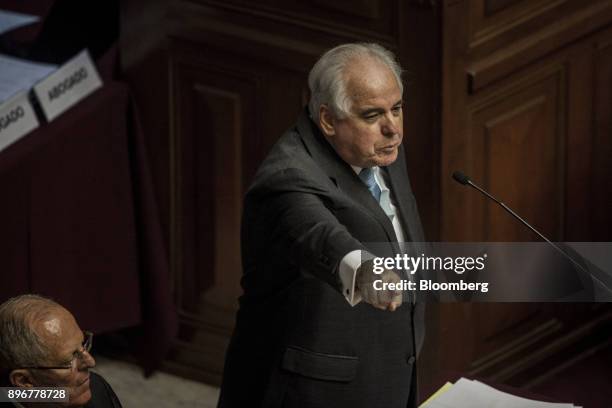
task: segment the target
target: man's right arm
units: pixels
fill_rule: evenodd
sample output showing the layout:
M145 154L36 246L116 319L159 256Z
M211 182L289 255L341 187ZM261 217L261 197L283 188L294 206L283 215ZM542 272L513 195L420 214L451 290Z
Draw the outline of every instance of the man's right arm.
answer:
M373 257L360 242L353 237L345 226L341 224L326 204L324 190L308 180L299 169L286 169L269 178L266 183L258 186L247 196L245 217L257 217L257 224L267 226L251 232L257 234L270 234L270 237L244 237L253 240L268 238L274 242L276 247L285 254L290 262L305 268L314 275L329 283L346 297L348 288L348 301L353 305L362 299L378 308L393 310L401 303L401 292L399 300L396 291L375 291L372 284L377 279L392 282L400 281L398 275L391 271L376 276L372 271L371 264L368 260Z
M342 225L328 207L330 203L325 201L325 191L306 178L303 171L296 169L285 169L265 179L262 183L255 186L246 197L244 220L245 226L243 239L249 243L249 247L271 244L276 255L284 257L289 263L305 269L315 276L327 282L340 292L342 288L337 268L341 260L346 254L355 250L365 250L364 246L350 234L346 227ZM268 252L268 248L259 247L264 252ZM263 254L253 254L260 257Z

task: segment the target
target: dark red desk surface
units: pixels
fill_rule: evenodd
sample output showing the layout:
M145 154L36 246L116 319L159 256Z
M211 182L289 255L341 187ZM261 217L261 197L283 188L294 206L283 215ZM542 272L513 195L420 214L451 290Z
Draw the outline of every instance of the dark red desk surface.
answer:
M104 87L52 122L41 127L0 153L0 301L20 293L37 293L52 297L73 312L82 327L100 333L133 326L140 326L138 347L144 365L149 370L157 365L176 331L176 317L170 294L168 264L160 228L143 141L125 85L117 82L107 82Z

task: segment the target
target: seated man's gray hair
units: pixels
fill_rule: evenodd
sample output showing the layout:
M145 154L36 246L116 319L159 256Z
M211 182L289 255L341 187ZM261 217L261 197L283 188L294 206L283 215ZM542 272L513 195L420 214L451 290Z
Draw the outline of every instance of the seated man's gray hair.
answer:
M48 357L48 353L45 347L40 342L33 328L35 323L45 318L51 310L61 306L52 300L36 295L22 295L10 299L0 305L0 367L2 371L31 366L44 365Z
M326 52L315 64L309 73L308 82L311 94L309 104L310 114L315 123L319 124L319 109L321 105L326 104L333 114L340 119L344 118L350 113L351 103L346 91L346 82L343 75L344 70L348 62L356 57L367 56L377 59L390 68L396 78L401 92L403 92L403 86L401 78L402 70L393 53L378 44L372 43L352 43L338 46Z

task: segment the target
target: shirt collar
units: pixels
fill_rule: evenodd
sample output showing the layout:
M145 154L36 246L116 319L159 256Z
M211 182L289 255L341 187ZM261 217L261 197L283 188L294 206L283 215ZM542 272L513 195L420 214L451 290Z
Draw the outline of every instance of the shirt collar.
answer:
M363 168L361 167L350 165L354 172L355 172L358 176ZM378 172L379 167L378 166L374 166L371 168L374 173L377 174Z

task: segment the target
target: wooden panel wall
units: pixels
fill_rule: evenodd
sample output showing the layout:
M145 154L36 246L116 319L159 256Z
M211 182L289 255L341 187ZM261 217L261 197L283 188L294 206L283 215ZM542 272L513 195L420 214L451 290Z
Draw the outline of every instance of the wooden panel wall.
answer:
M433 43L437 42L436 16L430 2L371 0L328 2L317 0L274 1L214 0L175 1L156 0L149 5L140 0L133 0L123 5L123 43L124 71L134 87L150 137L149 147L159 178L158 190L167 232L175 299L181 322L179 338L167 362L168 369L213 383L219 383L225 349L233 327L241 274L239 227L242 197L259 164L274 142L294 121L307 100L307 73L320 54L337 44L354 41L375 41L395 50L409 72L406 82L407 139L410 147L408 154L413 173L425 176L413 178L414 187L428 203L423 214L433 235L437 230L435 188L430 182L437 169L435 128L440 126L434 119L438 95L437 74L431 63L437 56L435 48L423 48L404 23L411 22ZM167 98L151 84L161 86L167 80ZM140 33L152 30L154 42ZM167 159L163 157L164 147L170 152ZM164 168L169 169L169 176L161 174ZM153 91L156 99L148 98Z
M141 110L171 255L175 303L181 318L180 336L166 364L169 370L217 384L240 290L239 227L242 195L268 149L294 119L307 100L306 75L313 62L324 50L343 42L376 41L396 51L407 73L404 100L408 167L428 239L451 241L487 240L516 241L537 240L496 207L452 181L449 174L460 168L552 238L559 240L610 240L612 121L612 0L366 0L329 2L321 0L153 0L131 0L122 3L122 62ZM603 307L518 304L492 305L453 304L430 308L428 335L419 373L423 396L446 379L445 370L468 372L525 387L543 381L565 351L601 328L610 312Z
M449 176L456 169L461 169L475 181L507 204L546 235L558 241L610 240L608 210L612 196L610 167L602 161L599 151L610 152L610 115L605 120L597 106L610 108L609 79L612 75L605 51L611 39L612 1L539 0L531 1L466 0L445 2L443 6L442 74L441 199L441 237L448 240L471 241L538 241L537 237L479 194L455 183ZM444 355L438 356L440 370L467 370L472 374L525 387L534 387L554 374L554 369L583 351L567 351L574 345L604 330L610 318L610 309L593 305L500 304L475 305L445 305L438 310L440 323L429 347ZM433 373L428 384L443 382L444 374ZM461 344L460 352L444 343L444 338L453 338L454 344Z
M589 187L589 180L605 176L606 170L593 163L593 101L599 88L596 77L604 66L597 63L599 51L593 49L606 41L605 23L612 20L612 3L608 1L515 1L496 2L472 1L448 2L445 8L444 67L442 167L441 185L444 207L441 234L449 239L529 240L529 233L507 230L514 228L502 220L502 214L473 195L467 193L446 176L456 169L462 169L495 194L505 194L501 198L556 240L589 240L601 233L602 226L595 221L577 222L575 216L590 216L588 212L604 205L595 196L597 189ZM504 169L502 173L493 173L490 164ZM509 150L494 151L506 142ZM490 224L491 213L496 221L496 227Z

